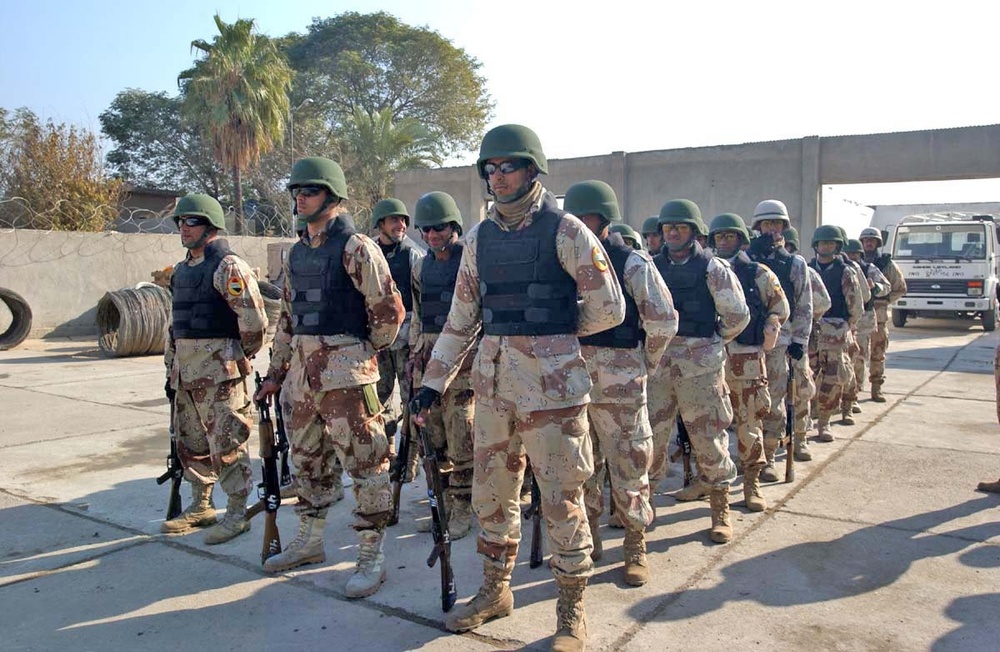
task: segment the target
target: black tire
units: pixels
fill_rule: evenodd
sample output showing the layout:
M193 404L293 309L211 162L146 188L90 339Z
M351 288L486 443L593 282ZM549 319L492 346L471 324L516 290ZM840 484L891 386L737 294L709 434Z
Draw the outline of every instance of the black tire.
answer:
M908 317L908 311L899 309L892 309L892 322L894 327L901 328L905 327L906 322Z
M991 310L982 312L981 315L982 325L985 332L992 332L996 330L997 326L997 316L998 308L1000 308L1000 301Z
M26 339L30 331L32 323L32 314L29 304L18 294L5 288L0 288L0 299L8 308L12 315L13 319L7 330L0 335L0 351L7 350L15 347Z

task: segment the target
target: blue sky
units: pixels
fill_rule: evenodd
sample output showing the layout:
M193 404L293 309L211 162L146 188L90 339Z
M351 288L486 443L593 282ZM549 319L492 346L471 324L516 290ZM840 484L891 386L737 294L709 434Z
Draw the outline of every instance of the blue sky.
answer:
M149 2L101 0L1 0L0 5L0 106L10 109L25 105L44 117L99 128L98 117L119 91L129 87L176 93L176 74L193 63L190 41L214 36L213 14L218 10L225 21L254 17L261 31L272 36L305 31L314 16L327 17L346 11L388 11L408 24L429 26L478 59L496 105L494 124L519 121L535 128L550 158L556 158L793 138L990 124L1000 121L995 29L1000 22L1000 4L960 0L898 11L896 3L847 0L835 3L791 2L659 2L621 0L611 3L554 1L477 3L466 0L383 1L239 0ZM965 184L959 195L969 201L1000 200L998 183ZM896 185L897 201L935 201ZM860 201L887 203L871 189Z

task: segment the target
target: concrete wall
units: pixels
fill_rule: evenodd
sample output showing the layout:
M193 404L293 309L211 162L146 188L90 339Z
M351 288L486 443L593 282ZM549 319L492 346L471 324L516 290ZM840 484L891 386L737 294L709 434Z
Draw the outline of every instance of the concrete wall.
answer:
M152 280L150 274L182 260L185 252L177 235L55 232L20 229L0 232L0 286L13 290L26 299L34 313L30 337L57 336L95 336L98 332L95 321L97 303L105 293ZM230 247L265 277L267 270L267 246L282 239L258 237L229 237ZM0 316L0 330L9 324L9 314Z
M549 161L550 174L542 179L548 189L560 195L574 182L594 178L604 180L616 190L626 222L636 228L669 199L685 197L698 203L706 220L722 212L736 212L749 220L757 203L766 197L784 200L803 241L808 242L822 218L821 191L823 185L1000 177L1000 125L869 135L828 137L808 136L800 139L631 153L619 152L597 156ZM394 195L411 207L422 193L439 189L453 195L469 227L484 216L487 197L474 165L462 167L403 172L395 178Z

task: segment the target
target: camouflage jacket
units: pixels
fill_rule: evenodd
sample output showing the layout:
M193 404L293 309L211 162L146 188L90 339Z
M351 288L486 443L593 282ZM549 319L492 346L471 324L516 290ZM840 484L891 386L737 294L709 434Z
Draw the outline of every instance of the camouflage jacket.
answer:
M818 321L832 306L832 300L819 273L814 269L807 266L807 270L809 277L813 303L812 321Z
M848 347L852 341L851 330L855 329L863 314L863 302L861 285L858 280L859 269L852 265L845 264L844 272L841 277L841 285L847 309L848 319L844 319L824 316L818 320L819 334L816 340L819 349L840 349Z
M647 252L635 251L628 255L624 268L623 289L636 302L641 327L645 332L645 344L633 349L583 345L582 352L594 386L590 392L591 402L606 404L611 403L641 406L647 402L646 388L648 371L657 367L669 343L677 331L678 323L670 292Z
M378 382L379 375L375 352L389 346L395 340L405 315L405 309L384 257L376 243L366 235L355 233L346 242L342 264L356 288L364 297L369 328L369 339L362 340L350 334L328 335L294 335L290 316L292 294L288 256L283 264L284 283L281 310L275 336L268 377L279 382L288 381L301 384L304 391L328 391ZM325 230L312 237L306 231L300 240L305 245L314 248L321 246L328 236Z
M483 336L473 365L472 380L477 397L486 399L499 398L513 403L520 414L587 404L592 384L577 336L599 332L618 325L624 320L625 304L622 291L601 244L589 229L576 217L567 215L560 219L556 234L556 254L561 266L576 282L579 298L578 333L538 336ZM434 347L423 377L423 384L442 393L460 372L462 359L476 346L482 325L480 282L476 252L479 227L477 223L466 235L466 244L458 275L455 294L446 324ZM526 228L539 210L543 199L551 194L543 190L541 199L534 204L517 228ZM494 205L487 218L504 230L509 230Z
M781 328L790 317L790 306L777 276L766 265L758 264L755 280L759 295L767 310L767 319ZM728 343L726 348L728 353L732 354L749 353L762 350L762 345L744 345L733 340ZM750 260L746 253L741 251L736 256L745 264L749 264Z
M866 277L866 283L871 289L871 294L874 298L876 303L880 298L887 298L891 291L891 285L889 281L881 272L876 265L872 264L868 266ZM871 310L866 310L857 325L857 331L863 334L872 332L877 326L876 313L874 304Z
M234 254L223 257L213 276L213 286L237 316L240 339L221 338L201 339L174 339L172 327L168 328L167 344L164 357L170 385L175 389L192 389L210 386L229 380L246 377L251 371L250 359L260 351L268 323L263 302L256 279L247 263ZM194 259L189 256L176 265L198 266L204 262L204 255Z
M717 257L712 257L709 262L706 273L709 292L713 299L719 321L718 334L712 337L687 337L677 336L672 339L655 373L668 374L670 378L690 377L722 371L725 358L725 345L737 336L749 323L750 315L741 285L729 263Z
M888 297L884 297L876 298L875 305L876 316L878 324L885 324L888 320L888 311L889 305L906 294L907 290L907 285L900 269L894 261L890 259L883 275L887 278L891 287ZM874 263L876 256L866 256L866 260Z

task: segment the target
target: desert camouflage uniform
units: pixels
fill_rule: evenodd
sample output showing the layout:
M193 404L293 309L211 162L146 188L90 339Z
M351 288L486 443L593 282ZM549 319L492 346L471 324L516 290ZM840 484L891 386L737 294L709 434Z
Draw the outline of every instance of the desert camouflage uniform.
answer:
M668 447L678 414L682 415L691 442L693 461L697 467L702 484L725 488L738 474L729 453L727 428L733 420L733 410L724 376L725 345L739 334L749 323L750 315L740 283L727 262L713 256L709 261L706 273L708 289L714 302L718 319L717 334L711 337L674 336L653 375L665 377L661 392L649 394L649 410L654 439L654 457L650 473L651 483L664 478L669 464ZM667 264L672 264L665 250L660 254Z
M840 408L844 387L850 380L853 373L848 357L847 352L854 342L851 331L863 314L862 291L853 267L844 262L844 270L840 281L847 312L847 319L823 315L815 326L817 405L819 426L828 427L831 415ZM809 266L818 265L818 261L814 259Z
M294 509L300 516L325 519L339 475L333 462L337 458L353 479L353 491L357 502L355 530L383 529L390 514L391 496L388 477L388 446L375 385L379 378L375 352L390 345L395 338L404 317L403 305L384 258L375 242L363 234L355 233L345 243L343 259L344 267L355 288L364 296L370 337L366 341L349 334L327 335L294 335L291 318L292 288L288 257L283 265L285 278L281 311L268 376L282 385L282 406L289 432L291 459L295 466L299 501ZM306 231L298 244L312 248L319 248L331 236L326 230L311 238ZM341 216L329 222L328 230L347 217Z
M744 345L734 339L727 344L726 378L734 411L740 459L744 469L766 463L763 445L762 420L770 412L771 404L763 345ZM790 317L790 308L778 278L769 268L762 264L758 264L754 281L759 295L767 311L766 320L779 329ZM749 265L751 261L745 252L740 251L730 261L734 266L738 264Z
M816 386L814 380L814 374L815 362L819 360L816 345L818 333L813 329L810 338L808 349L808 356L794 362L793 366L795 374L795 393L794 398L795 414L793 427L795 436L805 436L811 426L811 403L816 395ZM816 324L832 306L832 301L819 273L811 267L807 266L813 303L812 322Z
M528 336L486 334L482 337L473 367L472 379L475 392L475 467L472 503L481 527L477 551L509 578L521 536L519 494L528 454L541 492L542 508L552 555L550 566L556 577L590 577L592 541L583 498L583 483L594 473L586 409L592 385L576 334ZM575 216L563 216L558 223L555 246L559 264L576 283L579 296L578 335L596 333L618 325L624 319L625 303L617 279L597 238ZM468 232L450 313L423 375L423 385L442 392L461 371L461 359L476 345L483 319L476 245L482 221ZM516 229L527 227L543 205L555 207L555 196L542 188L540 199L536 199ZM494 205L487 218L507 232L504 218Z
M247 444L253 420L246 379L251 370L250 360L262 346L267 320L257 282L247 263L235 255L225 255L213 274L213 286L236 315L240 338L176 339L171 326L165 354L169 385L176 391L174 424L178 439L178 452L187 481L210 486L217 481L228 496L246 496L252 487L252 473ZM194 259L189 257L177 264L194 267L204 263L205 255ZM207 247L229 248L225 240L215 239Z
M448 460L452 467L448 479L448 493L452 500L471 500L473 481L473 431L475 411L474 396L471 381L471 373L474 350L463 358L459 373L441 396L440 403L430 407L424 426L435 448L446 450ZM421 257L412 265L413 317L409 332L410 365L414 391L421 386L424 371L440 334L424 332L422 328L421 277L425 257Z
M853 403L857 401L859 392L863 389L865 367L870 354L870 343L872 334L876 327L876 318L873 301L872 309L864 311L854 331L856 344L850 357L853 371L852 381L849 385L845 386L841 409L845 412L851 410ZM888 296L890 292L890 283L874 264L870 264L866 273L863 268L862 292L866 286L871 289L869 296L876 298Z
M677 332L677 317L668 288L645 251L636 251L628 255L620 285L637 305L640 325L645 333L645 341L634 349L583 345L582 351L593 385L587 410L594 447L595 472L583 487L589 520L600 519L604 506L605 459L609 471L615 511L631 530L643 531L653 518L648 472L653 452L652 435L647 408L646 382L649 369L656 369L669 342Z
M891 289L888 297L875 298L876 328L871 335L870 345L871 349L870 360L869 380L874 391L876 387L881 387L884 382L884 375L885 357L889 342L888 324L890 313L890 305L906 294L907 290L906 282L898 266L890 258L884 261L885 269L879 268L890 283ZM876 265L880 255L870 256L866 254L865 260Z

